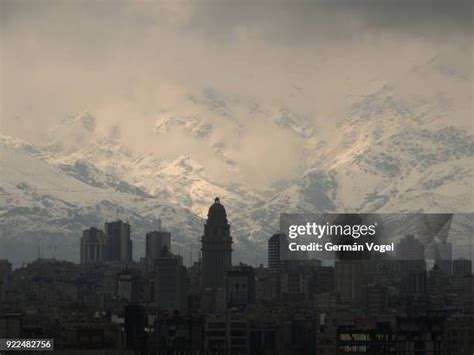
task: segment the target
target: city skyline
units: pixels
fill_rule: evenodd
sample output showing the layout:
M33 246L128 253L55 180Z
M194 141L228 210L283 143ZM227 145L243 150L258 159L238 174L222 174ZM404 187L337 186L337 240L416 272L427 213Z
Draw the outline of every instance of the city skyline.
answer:
M398 242L396 258L342 258L327 266L315 259L288 259L284 250L287 245L284 234L275 234L268 238L268 267L239 264L230 265L230 237L226 211L218 197L210 207L202 238L203 257L187 267L183 265L183 257L172 253L172 237L167 231L147 232L147 251L138 262L129 258L130 225L121 221L105 222L105 233L93 227L85 230L81 240L81 264L53 259L40 259L14 270L6 259L0 261L0 337L41 337L53 340L55 352L81 351L85 353L104 350L128 352L132 354L158 354L176 351L191 354L206 352L237 354L298 354L309 349L315 353L338 355L349 353L402 354L415 348L422 353L433 350L435 355L469 355L474 347L472 340L472 260L452 258L450 246L445 253L426 253L432 243L425 245L412 235L406 235ZM447 233L440 225L453 217L440 216L441 223L433 224L433 216L423 221L421 230L428 228L435 233ZM437 255L432 266L425 260L428 255ZM62 329L50 324L53 318L61 321ZM340 220L354 219L353 215L341 216ZM65 324L69 324L67 330L76 336L66 336ZM70 306L76 309L71 318Z

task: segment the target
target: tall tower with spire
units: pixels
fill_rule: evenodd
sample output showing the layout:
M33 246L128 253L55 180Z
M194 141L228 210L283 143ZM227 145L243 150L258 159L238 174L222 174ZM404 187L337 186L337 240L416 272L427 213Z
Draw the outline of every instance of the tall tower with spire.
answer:
M231 259L232 247L232 238L230 235L230 226L228 223L225 209L217 196L214 203L209 208L207 221L204 227L204 234L202 237L202 263L201 286L205 289L210 288L214 289L221 288L225 288L227 271L231 270L232 263Z

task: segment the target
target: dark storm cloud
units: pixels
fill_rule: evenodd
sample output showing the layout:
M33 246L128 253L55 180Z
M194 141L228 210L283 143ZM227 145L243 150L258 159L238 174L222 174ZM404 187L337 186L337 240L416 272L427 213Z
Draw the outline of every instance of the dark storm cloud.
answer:
M393 31L429 37L435 39L440 36L465 35L472 35L473 2L469 0L300 0L293 1L285 0L238 1L234 0L207 0L199 2L180 1L172 2L124 1L96 1L82 0L70 1L44 0L36 1L14 0L2 0L1 5L2 28L7 29L18 21L44 19L53 23L62 24L66 32L72 29L80 31L86 36L96 28L88 26L96 21L104 25L101 32L107 31L122 31L124 26L130 28L166 22L179 13L181 7L191 7L189 18L182 24L182 29L214 39L231 40L236 30L243 29L269 40L289 42L322 38L335 39L351 38L365 31L377 32L384 31ZM46 26L39 26L38 30L42 30ZM170 13L170 8L178 10Z
M368 24L374 28L386 28L401 31L425 33L426 34L445 34L451 31L466 33L472 32L472 18L473 2L469 0L370 0L358 1L340 0L335 2L331 7L336 11L341 8L348 10L365 17Z
M441 36L471 35L472 29L472 2L467 0L372 0L288 1L231 1L206 1L196 7L188 29L192 31L201 30L208 36L228 40L236 28L244 27L250 30L260 30L259 34L273 41L295 42L322 38L333 39L350 39L365 31L376 32L391 31L422 36L437 40Z
M472 19L472 2L468 0L361 0L336 0L322 2L323 7L335 9L345 9L358 12L366 16L378 24L392 25L401 28L407 25L413 25L417 26L423 23L436 23L440 25L443 23L454 23L463 26L470 26Z

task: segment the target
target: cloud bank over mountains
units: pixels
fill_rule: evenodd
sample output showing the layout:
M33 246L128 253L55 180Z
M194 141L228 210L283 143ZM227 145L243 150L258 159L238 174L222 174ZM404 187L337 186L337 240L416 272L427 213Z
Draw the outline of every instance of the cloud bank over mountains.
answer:
M445 91L457 97L470 92L472 54L470 41L469 2L418 1L410 2L379 1L289 2L171 2L63 2L49 0L41 2L2 1L2 132L42 145L50 139L50 133L64 118L88 111L96 118L95 130L118 140L132 150L142 153L152 153L163 158L187 154L200 161L219 179L242 181L260 187L284 179L304 170L305 166L291 157L304 155L307 141L302 133L287 129L288 123L273 124L289 111L305 132L315 132L331 141L340 141L337 124L347 117L352 103L409 73L413 68L441 55L450 60L444 70L461 79L447 83L443 78L417 76L398 90L409 98L427 89ZM450 116L451 124L468 125L469 117ZM190 121L184 124L174 123L165 129L158 127L163 120ZM228 167L237 162L241 170L240 177ZM222 144L226 145L226 165L221 164ZM199 134L188 134L194 121Z

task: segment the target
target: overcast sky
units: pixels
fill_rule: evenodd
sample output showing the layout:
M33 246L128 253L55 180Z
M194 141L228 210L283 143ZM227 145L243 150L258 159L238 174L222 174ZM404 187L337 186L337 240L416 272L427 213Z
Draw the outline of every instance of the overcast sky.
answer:
M203 89L211 88L223 96L264 103L276 107L286 107L313 120L315 126L330 131L331 122L344 116L345 105L348 98L369 93L380 85L394 82L416 65L422 65L440 53L452 53L453 66L465 66L472 58L472 2L453 0L436 1L420 0L249 1L117 1L1 0L1 132L39 143L44 142L50 129L65 117L87 111L96 116L98 129L107 132L119 131L124 143L136 149L163 151L166 140L148 136L158 116L167 112L191 114L189 95L200 95ZM235 148L235 158L243 164L253 149L247 150L274 136L294 142L282 132L271 131L267 137L259 123L248 121L243 125L260 131L259 136L244 135L246 145ZM206 143L191 141L178 149L190 150L207 155ZM276 146L264 145L259 160L275 153ZM292 154L298 151L298 142L294 141L295 149L285 148ZM232 130L222 128L221 135L232 134Z

